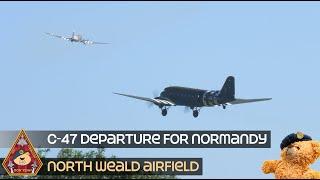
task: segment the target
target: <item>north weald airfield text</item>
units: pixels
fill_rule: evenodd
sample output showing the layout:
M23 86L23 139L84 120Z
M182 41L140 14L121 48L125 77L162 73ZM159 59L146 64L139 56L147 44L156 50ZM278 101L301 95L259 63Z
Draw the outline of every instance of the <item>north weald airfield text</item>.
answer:
M42 158L43 165L37 175L139 175L202 175L203 171L203 167L202 158L97 158L93 159L89 158L84 159L78 158ZM0 175L5 175L6 173L2 166L0 169ZM4 161L0 158L0 162Z
M32 142L35 147L50 148L270 148L271 140L271 131L26 131Z

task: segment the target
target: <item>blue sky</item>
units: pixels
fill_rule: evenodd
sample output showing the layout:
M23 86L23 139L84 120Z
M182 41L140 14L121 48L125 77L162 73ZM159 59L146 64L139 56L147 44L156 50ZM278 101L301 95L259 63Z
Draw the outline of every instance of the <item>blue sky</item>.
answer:
M309 3L295 2L256 2L184 2L80 2L44 2L40 3L6 2L0 4L1 39L0 78L0 118L2 122L0 130L18 130L22 128L29 130L224 130L272 130L272 147L268 149L107 149L107 155L113 154L119 157L203 157L204 175L198 178L269 178L274 176L263 174L260 169L263 161L269 159L278 159L280 155L280 141L291 132L302 131L319 140L319 97L320 86L318 82L320 62L320 4L316 2ZM144 102L113 95L112 92L120 92L152 97L154 91L159 92L168 85L175 85L209 89L220 89L227 75L236 76L236 96L242 98L272 97L273 101L231 106L224 110L220 107L202 109L198 118L194 119L191 112L184 113L183 107L175 107L170 109L166 117L162 117L158 108L154 107L149 109ZM47 36L43 33L50 32L65 35L71 34L73 30L93 40L111 42L110 45L85 46L67 42ZM0 151L3 157L9 150L5 149ZM319 170L320 164L316 163L312 167Z

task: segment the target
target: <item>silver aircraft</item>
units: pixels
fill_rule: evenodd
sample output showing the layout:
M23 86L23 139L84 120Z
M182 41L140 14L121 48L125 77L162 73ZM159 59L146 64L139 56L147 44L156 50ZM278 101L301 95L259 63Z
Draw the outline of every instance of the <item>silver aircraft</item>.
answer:
M60 38L64 40L71 41L69 42L74 42L83 43L84 45L99 44L111 44L109 43L97 42L85 39L83 39L82 35L76 34L75 35L74 31L70 37L66 37L58 35L51 33L46 32L46 34L54 37Z

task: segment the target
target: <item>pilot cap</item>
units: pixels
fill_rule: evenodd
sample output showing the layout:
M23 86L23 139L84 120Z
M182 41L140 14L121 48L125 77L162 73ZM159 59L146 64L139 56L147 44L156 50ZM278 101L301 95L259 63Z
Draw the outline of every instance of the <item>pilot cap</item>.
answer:
M296 142L303 141L311 141L312 139L311 137L307 135L302 133L303 132L296 132L298 133L294 133L290 134L283 139L281 144L280 146L281 150Z
M13 159L15 159L21 155L25 153L24 150L21 149L21 150L15 152L14 157L13 155Z

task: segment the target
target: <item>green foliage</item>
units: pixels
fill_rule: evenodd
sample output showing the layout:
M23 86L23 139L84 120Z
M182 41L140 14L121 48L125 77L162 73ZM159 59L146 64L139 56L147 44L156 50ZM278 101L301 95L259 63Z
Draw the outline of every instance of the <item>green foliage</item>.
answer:
M89 152L84 152L80 150L76 150L67 148L65 149L61 149L57 156L57 158L106 158L105 153L105 149L101 148L99 148L95 151L96 150L87 151Z
M40 158L44 158L48 155L46 154L51 150L49 149L38 149L38 154Z

